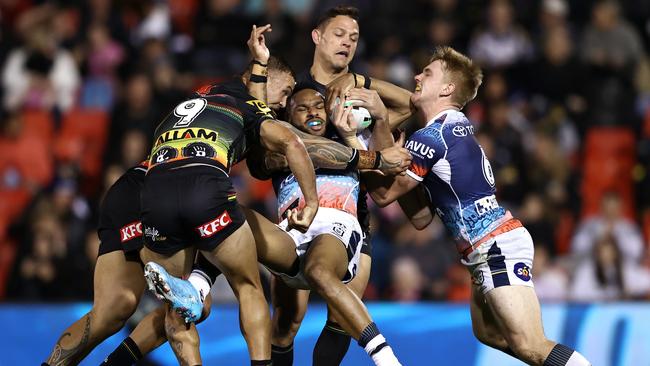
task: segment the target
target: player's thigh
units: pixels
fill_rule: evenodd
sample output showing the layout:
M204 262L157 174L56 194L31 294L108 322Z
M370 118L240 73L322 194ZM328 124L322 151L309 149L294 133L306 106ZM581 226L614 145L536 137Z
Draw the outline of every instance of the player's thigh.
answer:
M485 294L486 301L493 316L501 331L501 333L511 346L518 344L532 344L544 341L545 339L541 317L540 305L533 287L513 285L515 286L503 286L494 289Z
M333 273L338 279L342 279L346 274L348 267L348 260L346 248L339 238L329 234L323 234L315 237L312 241L306 254L304 267L305 275L313 280L319 280L324 271Z
M158 253L151 250L145 246L139 253L143 263L154 262L162 266L171 275L180 278L189 275L196 256L196 249L191 246L177 251L170 255Z
M127 260L123 251L119 250L104 254L98 257L94 275L94 302L93 306L96 311L109 312L114 312L117 317L124 316L128 317L134 311L144 290L146 284L144 279L142 266L140 262Z
M222 241L220 244L210 251L202 251L206 258L218 267L227 279L235 292L240 285L247 284L253 284L255 287L260 286L259 274L257 262L257 254L252 233L247 222L244 222L238 229Z
M289 235L262 215L253 210L242 207L254 238L259 261L274 271L285 273L291 269L297 257L295 244Z

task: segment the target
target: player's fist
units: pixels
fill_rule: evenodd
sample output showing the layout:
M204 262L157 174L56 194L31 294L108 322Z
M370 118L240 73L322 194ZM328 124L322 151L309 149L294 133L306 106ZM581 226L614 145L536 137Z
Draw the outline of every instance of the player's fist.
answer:
M287 210L287 220L288 222L287 229L295 229L303 233L307 231L313 220L318 210L318 206L311 205L307 205L301 210L293 209Z
M378 169L385 174L390 175L395 175L403 173L410 166L412 159L410 152L399 144L396 145L381 151L380 158L380 163Z

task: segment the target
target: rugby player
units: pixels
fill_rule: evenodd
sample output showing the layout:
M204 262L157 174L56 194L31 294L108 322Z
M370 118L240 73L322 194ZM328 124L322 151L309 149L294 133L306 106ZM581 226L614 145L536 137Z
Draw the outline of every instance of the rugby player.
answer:
M429 203L456 241L461 260L471 273L473 282L470 308L474 334L479 341L509 354L530 365L561 366L582 366L591 364L581 354L566 346L547 339L543 331L540 306L534 290L532 278L533 244L531 236L521 223L500 205L495 198L495 179L489 162L474 136L474 127L460 110L475 97L482 80L481 70L467 57L449 47L439 47L435 51L428 64L421 73L415 76L416 86L410 100L424 118L425 125L408 139L406 146L414 157L406 175L387 177L375 175L366 181L372 198L382 207L421 184L428 188ZM434 218L429 211L428 222Z
M323 95L331 95L325 108L332 112L336 97L332 95L336 92L342 94L350 88L359 87L376 90L389 108L388 122L393 130L411 115L409 103L410 92L386 82L351 72L349 65L354 57L360 35L358 9L350 6L338 6L328 10L318 21L311 33L314 49L312 66L298 75L298 83L309 84ZM347 352L351 339L337 322L331 311L328 311L328 319L320 334L313 351L313 362L317 365L339 365ZM282 322L290 327L274 327L272 337L273 360L277 366L291 365L293 358L293 340L302 320L301 312L293 312L293 309L284 306L275 308L274 317L287 318L297 315L288 322ZM364 234L363 236L360 265L357 275L348 285L361 299L368 284L371 267L371 255L370 218L366 201L366 192L362 189L359 197L357 214ZM344 143L334 128L328 124L316 134ZM410 198L406 197L400 200L405 206ZM306 307L307 298L303 298L301 302ZM361 146L354 144L353 148L362 149Z
M255 238L260 262L266 266L286 283L282 291L277 291L280 281L275 284L274 303L293 309L300 308L298 316L303 318L306 305L302 300L307 290L314 289L327 301L348 334L352 335L372 358L376 365L400 365L361 301L345 284L354 278L359 267L362 232L356 216L359 182L358 170L345 170L318 169L316 173L319 202L318 212L310 228L304 233L290 228L288 220L284 219L278 227L256 212L244 209ZM316 135L327 125L323 95L308 86L303 88L299 85L298 90L292 95L289 110L290 122L297 128L305 132ZM281 220L290 210L303 208L306 202L293 174L280 172L273 174L273 181L278 200L278 216ZM177 281L168 287L174 292L193 286L185 282L184 286ZM338 119L347 119L351 109L339 105ZM282 321L274 315L274 326L283 326ZM158 269L161 279L169 277Z

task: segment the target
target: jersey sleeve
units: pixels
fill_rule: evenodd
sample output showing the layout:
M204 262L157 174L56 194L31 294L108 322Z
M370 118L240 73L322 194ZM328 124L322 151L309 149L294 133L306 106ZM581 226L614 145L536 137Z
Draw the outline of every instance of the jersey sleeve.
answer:
M276 118L273 112L263 101L251 97L244 100L238 98L239 109L243 115L245 129L247 137L256 143L259 143L261 125L263 121Z
M424 129L418 131L411 136L406 143L405 148L412 154L412 161L406 173L414 179L421 182L431 170L435 163L441 158L444 151L444 147L436 137L437 130L429 129Z

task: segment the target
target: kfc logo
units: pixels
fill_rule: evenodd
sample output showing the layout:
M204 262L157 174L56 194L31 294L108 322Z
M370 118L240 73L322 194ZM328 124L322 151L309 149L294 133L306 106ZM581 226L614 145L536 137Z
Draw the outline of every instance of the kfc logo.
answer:
M121 241L123 243L137 237L141 237L143 235L142 228L142 223L138 221L128 224L120 229Z
M233 223L227 211L224 211L220 216L213 220L196 228L199 234L203 238L207 238L212 236L223 229L231 223Z

